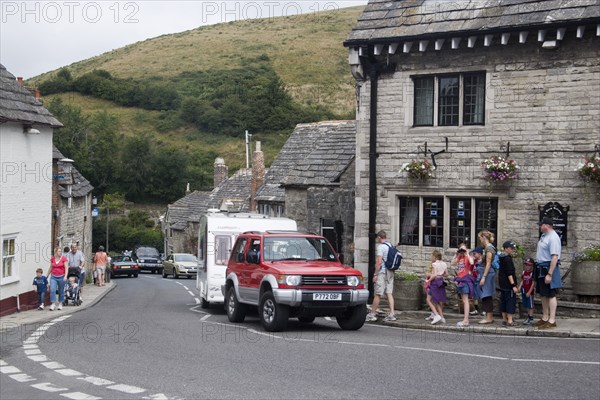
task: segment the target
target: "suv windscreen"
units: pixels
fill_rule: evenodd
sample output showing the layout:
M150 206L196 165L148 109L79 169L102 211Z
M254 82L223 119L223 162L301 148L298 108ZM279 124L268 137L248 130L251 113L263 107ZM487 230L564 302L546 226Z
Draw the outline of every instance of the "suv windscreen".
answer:
M139 258L146 257L155 258L159 258L159 253L156 249L152 248L139 248L136 252L137 257Z
M332 261L336 261L335 252L324 238L314 237L267 237L264 241L263 251L265 261L288 260L303 260L312 261L317 260Z

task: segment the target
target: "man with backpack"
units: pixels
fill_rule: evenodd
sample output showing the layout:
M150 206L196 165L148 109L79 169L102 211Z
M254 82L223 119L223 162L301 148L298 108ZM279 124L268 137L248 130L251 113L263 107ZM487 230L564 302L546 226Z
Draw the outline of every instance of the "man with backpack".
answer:
M367 315L366 322L377 321L377 311L382 295L386 294L390 308L390 313L383 319L386 321L396 321L394 309L393 289L394 283L394 273L399 267L401 259L401 255L397 250L386 238L386 232L382 230L378 232L376 236L377 244L375 268L373 279L374 285L374 297L371 310Z

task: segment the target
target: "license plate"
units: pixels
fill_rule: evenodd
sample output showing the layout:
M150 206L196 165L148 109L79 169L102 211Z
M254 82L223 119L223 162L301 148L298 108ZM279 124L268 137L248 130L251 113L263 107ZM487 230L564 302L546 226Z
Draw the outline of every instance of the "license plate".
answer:
M313 293L313 300L318 301L341 301L342 299L342 294L340 293Z
M131 267L129 266L121 266L121 269L128 269Z

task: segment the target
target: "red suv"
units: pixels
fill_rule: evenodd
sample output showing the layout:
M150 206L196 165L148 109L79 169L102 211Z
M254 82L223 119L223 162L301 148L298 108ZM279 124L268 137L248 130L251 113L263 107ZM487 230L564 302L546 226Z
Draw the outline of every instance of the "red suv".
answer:
M365 288L362 273L350 267L342 265L332 248L324 237L310 234L281 232L247 232L239 235L231 253L226 274L226 282L222 289L225 299L225 307L230 322L244 322L248 306L257 306L261 323L267 331L285 330L289 317L297 317L301 322L310 323L318 316L335 316L340 327L346 330L357 330L363 326L367 314L366 305L370 293Z

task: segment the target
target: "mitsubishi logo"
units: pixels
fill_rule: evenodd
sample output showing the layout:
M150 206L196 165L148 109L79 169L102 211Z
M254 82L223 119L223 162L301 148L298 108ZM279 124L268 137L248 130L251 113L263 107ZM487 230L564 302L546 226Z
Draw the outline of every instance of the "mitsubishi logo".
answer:
M327 284L328 282L326 278L324 276L322 283L323 284Z

